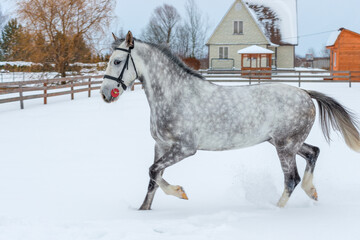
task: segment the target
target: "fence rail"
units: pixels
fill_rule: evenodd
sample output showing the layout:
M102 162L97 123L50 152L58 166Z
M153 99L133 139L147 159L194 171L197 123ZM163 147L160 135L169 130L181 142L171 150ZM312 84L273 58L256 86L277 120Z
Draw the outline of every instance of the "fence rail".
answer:
M348 83L350 88L353 82L360 82L360 71L292 71L287 70L267 71L248 71L226 70L203 70L199 71L206 79L212 82L248 82L249 84L258 83L278 82L289 83L298 83L299 88L302 83Z
M35 80L11 82L0 82L0 104L20 101L20 108L23 109L25 100L44 98L44 104L47 104L47 98L52 97L66 95L70 95L73 101L75 93L88 92L88 97L91 97L91 91L100 89L103 76L81 76L66 78L39 80ZM253 71L227 71L223 70L219 71L199 71L206 79L212 82L224 82L239 83L244 82L250 84L256 84L272 82L297 83L300 87L302 83L348 83L350 88L353 82L360 82L360 72L340 71ZM34 93L30 95L24 95L24 93ZM139 81L133 85L141 84ZM134 90L134 85L131 89Z
M44 99L44 104L47 104L47 98L52 97L66 95L70 95L73 101L75 93L88 92L88 97L91 97L91 91L95 90L100 89L100 85L102 81L96 79L102 79L103 76L83 76L81 77L76 77L56 79L38 80L23 81L13 82L6 82L0 83L0 104L5 103L15 102L20 101L20 108L24 110L24 101L26 100L42 98ZM34 93L30 95L23 95L28 92ZM18 96L14 95L18 94ZM6 97L2 96L6 95Z

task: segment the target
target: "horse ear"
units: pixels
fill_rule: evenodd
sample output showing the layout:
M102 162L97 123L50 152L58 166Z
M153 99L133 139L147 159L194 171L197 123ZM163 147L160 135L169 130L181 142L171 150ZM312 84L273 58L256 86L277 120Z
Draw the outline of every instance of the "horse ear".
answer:
M127 31L129 32L127 33L125 41L126 41L127 47L134 47L134 39L132 34L131 31Z
M118 39L118 37L116 37L116 36L112 31L112 35L115 41L119 40Z

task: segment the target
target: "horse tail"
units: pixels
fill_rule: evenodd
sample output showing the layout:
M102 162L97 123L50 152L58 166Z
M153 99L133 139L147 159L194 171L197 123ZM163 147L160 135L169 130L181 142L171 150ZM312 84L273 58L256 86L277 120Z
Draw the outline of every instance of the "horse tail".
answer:
M331 140L330 135L330 125L333 130L340 132L348 146L355 151L360 152L359 122L353 113L347 109L334 99L321 93L314 91L306 91L309 95L309 96L317 101L319 109L321 127L326 140L328 142Z

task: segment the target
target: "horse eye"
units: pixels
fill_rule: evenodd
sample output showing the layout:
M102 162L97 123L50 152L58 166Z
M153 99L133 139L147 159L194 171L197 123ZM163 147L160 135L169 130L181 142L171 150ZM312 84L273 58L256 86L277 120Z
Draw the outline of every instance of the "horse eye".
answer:
M122 62L120 60L114 60L114 65L118 65Z

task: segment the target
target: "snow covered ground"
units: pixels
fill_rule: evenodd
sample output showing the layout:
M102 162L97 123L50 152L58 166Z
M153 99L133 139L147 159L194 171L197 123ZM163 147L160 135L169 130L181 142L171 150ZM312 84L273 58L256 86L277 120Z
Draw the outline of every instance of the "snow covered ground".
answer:
M26 110L18 110L18 103L0 104L0 240L83 240L96 239L106 240L195 239L230 239L317 239L360 239L360 155L347 148L342 140L334 134L330 147L325 141L317 121L307 141L320 147L321 151L316 170L314 182L319 194L319 202L312 202L298 186L284 210L275 206L283 190L283 175L274 148L266 143L246 149L222 152L200 152L168 169L164 176L170 183L183 185L190 199L186 201L167 196L160 189L155 198L152 211L138 211L146 192L148 180L148 168L153 162L153 142L149 130L149 109L143 92L139 87L133 92L127 92L115 104L105 104L97 93L90 98L85 94L77 94L74 101L67 100L69 96L50 98L47 105L42 105L42 99L25 101ZM329 94L360 115L360 84L355 83L351 89L346 83L328 84L312 84L302 84L304 89L313 89ZM305 161L299 157L297 161L300 173L304 171Z

